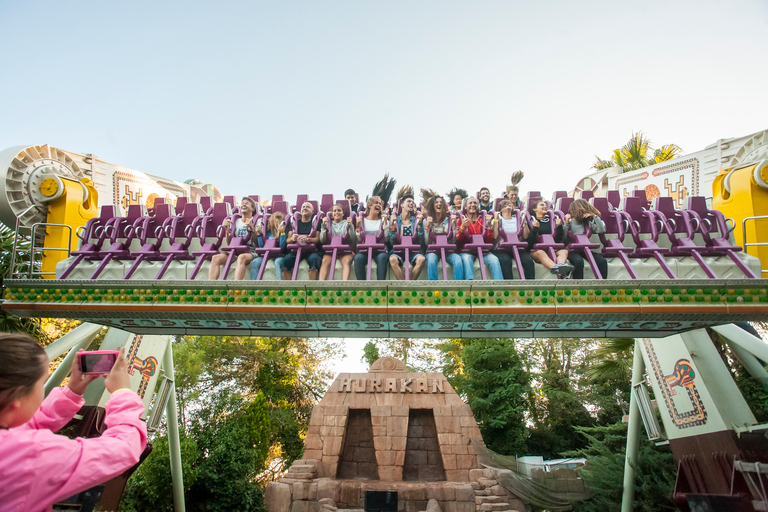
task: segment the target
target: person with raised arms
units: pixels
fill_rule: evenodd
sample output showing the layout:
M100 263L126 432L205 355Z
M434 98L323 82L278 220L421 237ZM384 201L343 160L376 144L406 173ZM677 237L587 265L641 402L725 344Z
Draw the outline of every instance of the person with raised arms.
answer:
M423 237L422 214L414 217L415 205L412 186L403 186L398 193L398 202L400 211L399 215L393 213L390 218L390 225L385 234L391 246L395 244L397 235L403 238L417 235L419 242ZM418 252L410 255L409 265L413 265L413 269L410 273L410 280L418 279L425 261L424 255ZM396 279L405 280L405 275L401 265L403 265L403 257L390 251L389 262Z
M507 237L516 238L518 235L518 219L515 213L512 201L508 199L504 199L500 201L498 206L499 210L495 216L493 224L494 240L498 243L503 240L501 233L505 233ZM493 250L493 253L499 260L504 279L513 279L512 262L513 258L511 254L501 249ZM529 251L525 250L520 250L519 254L522 266L523 267L522 272L527 280L535 279L535 266ZM518 269L518 274L522 270Z
M455 187L447 194L449 203L449 210L452 212L461 212L463 205L464 200L469 196L465 189L461 189Z
M486 222L488 226L484 229L478 200L473 196L469 196L466 201L466 208L467 214L463 219L456 236L457 246L461 248L463 245L472 240L472 235L482 235L485 242L489 243L493 243L493 232L490 226L493 216L489 214L486 215ZM497 280L503 280L499 259L493 253L489 252L483 259L491 271L492 279ZM470 280L474 279L474 273L473 269L474 259L474 255L467 253L460 253L464 272L464 280Z
M455 243L455 232L451 232L450 223L456 221L449 215L447 202L442 197L430 189L421 189L422 197L427 216L424 222L423 239L422 243L425 248L429 246L431 233L437 236L449 236L446 242ZM453 280L464 280L464 274L461 256L454 251L446 250L447 262L442 262L453 267ZM428 279L435 280L439 278L437 265L439 257L437 253L427 252L426 256Z
M381 232L383 219L382 217L383 205L382 199L378 196L374 195L368 199L365 212L365 217L359 216L357 219L356 236L356 243L364 242L366 235L377 235ZM360 252L353 257L355 274L358 281L366 281L367 254ZM381 281L386 279L388 255L386 250L375 252L373 258L375 259L377 267L377 280Z

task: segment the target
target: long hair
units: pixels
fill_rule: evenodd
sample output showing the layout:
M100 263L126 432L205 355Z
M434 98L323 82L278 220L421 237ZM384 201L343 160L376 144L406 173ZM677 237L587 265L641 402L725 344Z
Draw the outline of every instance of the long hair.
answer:
M536 215L535 210L539 203L543 203L542 202L546 204L546 201L542 199L537 199L539 200L534 201L529 208L529 213L531 216L531 218L536 218Z
M431 189L426 189L422 188L421 193L422 201L427 212L428 216L432 216L434 224L440 224L444 221L448 214L448 207L446 201L435 191ZM437 212L435 206L436 200L439 198L443 200L444 207L441 212Z
M14 333L2 333L0 337L0 411L4 410L10 403L19 398L26 396L32 392L36 383L48 370L48 358L44 350L37 342L27 335Z
M269 218L267 226L267 230L272 234L275 239L279 239L280 233L280 229L281 223L286 219L283 213L278 211L272 214Z
M599 216L600 212L592 205L587 201L583 199L575 199L571 204L569 208L569 213L573 219L579 221L583 221L584 217L589 214Z
M448 204L453 207L453 201L455 196L458 195L462 198L463 202L468 196L467 190L455 187L449 191L447 195L448 195Z
M372 196L377 196L381 199L383 204L387 204L395 187L396 183L396 179L390 179L388 173L384 175L383 179L374 185Z

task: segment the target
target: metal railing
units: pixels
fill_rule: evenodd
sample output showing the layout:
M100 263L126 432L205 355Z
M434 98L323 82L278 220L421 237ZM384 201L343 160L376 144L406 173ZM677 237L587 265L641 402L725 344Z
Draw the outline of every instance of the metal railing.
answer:
M44 255L45 251L66 251L69 258L71 251L72 227L64 224L42 223L35 223L29 228L20 225L21 218L28 212L37 206L32 205L17 216L15 227L15 233L9 269L9 277L16 277L20 275L16 270L16 266L17 255L25 252L29 252L29 264L28 277L33 278L34 276L55 275L55 272L44 272L36 270L38 263L36 260L36 254ZM57 227L69 230L68 243L67 248L46 248L35 244L37 231L41 227ZM30 246L27 250L19 248L19 239L29 236ZM22 229L29 229L30 235L22 235ZM44 237L41 238L44 244Z
M747 247L762 246L768 246L768 242L755 242L747 243L747 234L746 225L747 221L752 220L756 221L759 220L768 220L768 215L764 215L762 216L755 216L747 217L742 220L743 248L745 254L748 254ZM761 268L762 274L768 274L768 269Z

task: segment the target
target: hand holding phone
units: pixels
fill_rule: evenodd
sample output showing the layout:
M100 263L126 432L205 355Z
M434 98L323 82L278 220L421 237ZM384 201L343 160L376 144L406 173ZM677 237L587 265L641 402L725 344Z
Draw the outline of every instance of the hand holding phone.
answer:
M125 348L121 348L114 365L105 380L105 387L111 394L119 389L130 388L130 376L128 373L128 362L125 356Z
M104 350L102 351L82 351L78 353L79 367L82 374L87 375L105 375L110 373L120 353L119 351L111 350Z

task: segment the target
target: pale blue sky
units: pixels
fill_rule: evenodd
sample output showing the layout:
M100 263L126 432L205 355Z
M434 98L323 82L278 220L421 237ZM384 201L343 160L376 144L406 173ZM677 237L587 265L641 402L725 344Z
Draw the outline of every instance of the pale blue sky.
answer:
M486 184L496 195L515 169L527 172L521 188L545 191L572 188L589 170L596 154L605 156L628 139L633 130L644 130L655 144L674 142L692 153L721 138L740 136L768 128L768 4L767 0L654 2L376 1L166 2L0 1L0 113L0 149L15 145L46 143L72 151L93 153L109 162L181 181L193 177L215 184L226 194L258 193L262 195L333 192L340 195L350 185L364 196L387 170L401 183L432 187L443 193L456 184L473 191Z

